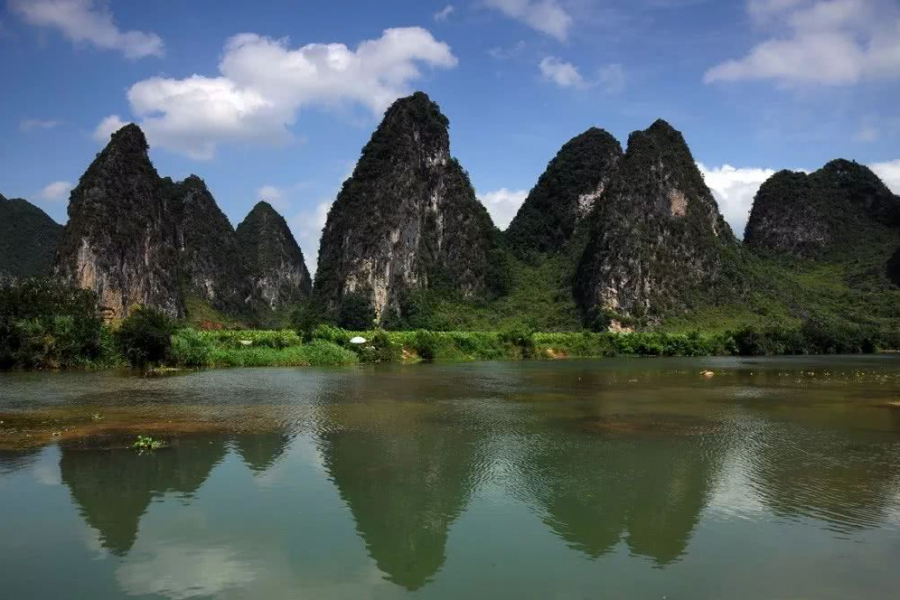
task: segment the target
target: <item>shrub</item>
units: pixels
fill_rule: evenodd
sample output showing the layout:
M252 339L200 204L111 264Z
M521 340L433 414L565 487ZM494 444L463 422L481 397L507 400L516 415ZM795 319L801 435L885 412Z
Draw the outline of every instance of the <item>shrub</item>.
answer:
M303 341L307 342L313 339L312 334L319 325L332 322L327 310L317 301L311 299L295 307L291 317L291 325Z
M375 313L374 308L368 297L361 293L351 293L345 295L342 300L338 318L338 324L341 328L357 331L366 330L371 328L375 319Z
M351 336L347 331L341 328L326 324L324 325L319 325L312 333L312 339L325 341L334 343L342 346L348 343Z
M504 343L512 346L520 354L522 358L533 358L535 354L535 348L534 331L530 328L522 324L518 324L499 333L499 339Z
M168 359L172 342L172 337L176 329L175 321L159 310L149 307L140 307L132 312L130 316L124 319L119 330L116 335L120 352L131 366L143 367L149 365L162 363Z
M172 337L172 343L170 353L170 360L175 364L187 367L203 367L212 365L214 345L207 336L195 330L187 328L177 331Z
M378 330L374 334L369 344L354 346L353 349L358 355L361 362L370 363L380 363L393 362L402 360L402 344L392 341L389 334L383 330Z
M27 368L61 368L98 364L114 360L105 344L108 338L98 313L97 296L91 291L78 289L55 280L25 280L0 288L0 367L11 367L17 365Z

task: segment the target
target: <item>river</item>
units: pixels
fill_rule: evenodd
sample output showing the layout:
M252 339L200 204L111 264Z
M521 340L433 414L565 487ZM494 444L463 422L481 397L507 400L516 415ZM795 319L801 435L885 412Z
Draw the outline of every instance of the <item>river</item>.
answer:
M897 598L900 581L900 356L753 359L719 358L442 364L336 369L230 369L145 377L122 373L0 373L0 596L7 599L216 598L508 598ZM166 447L146 453L129 447L139 432L166 442Z

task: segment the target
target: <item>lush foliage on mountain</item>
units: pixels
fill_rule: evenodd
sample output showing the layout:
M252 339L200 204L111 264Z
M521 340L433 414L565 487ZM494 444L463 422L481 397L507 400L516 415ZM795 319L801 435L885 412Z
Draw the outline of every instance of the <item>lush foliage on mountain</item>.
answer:
M39 208L22 199L7 199L0 195L0 280L5 276L18 278L29 277L43 277L51 275L57 242L63 226L58 224Z
M591 128L566 143L552 160L531 191L506 231L506 239L515 253L522 258L559 251L571 240L576 228L589 213L613 178L623 154L619 142L606 131L595 128Z
M900 201L869 168L854 162L839 159L830 162L821 169L811 174L781 171L764 183L756 196L745 234L746 246L761 255L790 255L802 258L841 261L867 251L869 247L893 242L900 227Z

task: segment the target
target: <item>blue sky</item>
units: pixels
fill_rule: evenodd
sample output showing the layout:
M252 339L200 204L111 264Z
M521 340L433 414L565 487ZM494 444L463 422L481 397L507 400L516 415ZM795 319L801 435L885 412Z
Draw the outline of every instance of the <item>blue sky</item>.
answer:
M180 180L192 172L203 177L235 225L261 197L270 200L287 218L313 268L320 230L329 205L389 102L418 88L432 95L451 121L451 149L471 175L473 186L502 227L563 142L591 126L604 127L625 143L628 133L664 117L684 133L727 217L740 234L756 188L775 168L814 169L839 156L872 165L900 194L900 4L894 0L451 0L314 1L164 0L0 0L0 137L0 192L9 197L27 197L64 223L68 192L116 126L133 121L143 126L151 143L151 156L160 173Z

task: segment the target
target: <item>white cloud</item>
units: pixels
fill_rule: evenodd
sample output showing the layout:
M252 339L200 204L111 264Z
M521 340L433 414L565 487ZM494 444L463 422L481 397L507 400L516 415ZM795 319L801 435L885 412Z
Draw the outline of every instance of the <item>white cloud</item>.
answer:
M707 83L770 79L785 85L808 84L833 85L850 85L866 80L900 78L900 5L894 0L749 0L748 12L757 25L768 33L768 39L757 45L743 58L724 62L708 70L704 78Z
M595 79L589 81L584 78L577 67L573 64L553 56L547 56L538 64L541 75L544 79L564 88L584 89L599 87L605 94L619 94L625 89L625 75L621 64L608 64L599 68Z
M484 0L485 5L500 11L509 17L519 21L536 30L551 36L560 41L566 41L568 34L573 22L572 18L559 4L556 0Z
M516 214L529 193L527 190L510 190L506 188L502 188L498 190L478 195L479 200L484 204L490 214L495 225L502 230L506 229Z
M625 76L623 68L620 64L609 64L600 68L599 73L599 83L606 93L611 94L618 94L625 90Z
M72 183L67 181L56 181L46 186L39 192L38 196L45 201L54 202L58 202L67 200L71 191L74 187Z
M583 88L588 86L578 70L573 64L552 56L547 56L540 62L539 67L542 76L545 80L550 81L563 88Z
M9 0L9 8L28 23L35 26L56 29L73 42L94 44L97 48L121 51L126 57L134 59L150 56L164 56L164 43L157 34L138 31L122 31L115 25L112 15L103 3L96 3L92 0Z
M703 175L707 185L713 193L719 205L720 210L736 235L742 238L753 202L755 196L761 184L775 173L773 169L753 168L736 168L727 164L720 167L709 168L698 162L698 167Z
M97 141L103 144L108 143L112 134L128 124L128 122L124 121L117 115L110 115L102 120L95 129L92 137Z
M127 93L130 105L151 143L197 159L207 159L214 156L218 143L241 141L282 143L292 138L289 129L302 108L312 106L332 106L348 103L363 105L379 116L395 100L408 92L408 84L422 76L419 65L450 69L458 64L448 45L438 41L424 28L387 29L380 38L362 42L354 51L342 44L311 44L292 50L287 39L277 40L253 34L240 34L228 39L219 67L220 75L213 77L196 75L183 79L156 77L135 83Z
M889 161L876 163L869 166L894 193L900 195L900 159Z
M26 119L21 121L19 126L21 131L25 131L25 132L37 129L47 130L55 128L61 123L56 120L30 119Z
M455 12L455 7L451 4L449 4L441 10L435 13L433 17L435 21L446 21L453 12Z

